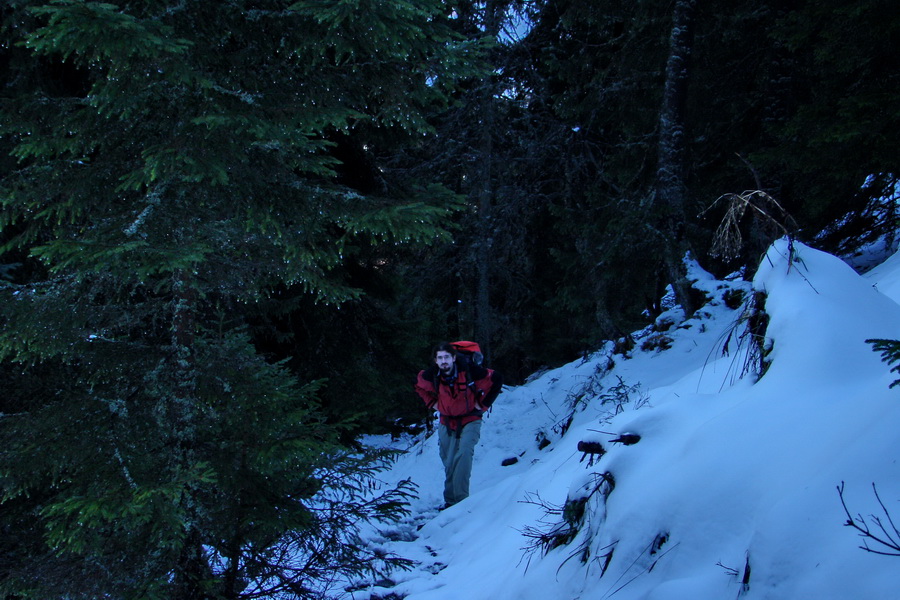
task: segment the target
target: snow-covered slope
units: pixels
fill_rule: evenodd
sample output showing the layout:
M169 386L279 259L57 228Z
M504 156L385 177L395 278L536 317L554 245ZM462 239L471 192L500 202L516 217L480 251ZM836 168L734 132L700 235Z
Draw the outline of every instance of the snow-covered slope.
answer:
M900 260L895 256L862 278L839 259L804 246L778 242L769 250L752 285L741 281L718 282L694 265L695 279L712 299L694 318L667 331L644 331L628 354L616 353L611 342L591 357L543 374L529 383L503 392L485 422L477 451L470 498L443 512L434 510L441 502L442 470L434 437L408 441L408 450L386 476L386 485L410 477L420 488L410 521L396 530L371 533L369 543L416 561L416 568L352 593L353 598L406 598L410 600L681 599L889 600L900 597L900 558L862 551L859 532L847 526L838 486L853 516L875 529L879 518L897 540L886 514L900 520L900 388L888 389L894 377L865 339L900 337ZM757 290L766 292L768 370L761 379L741 375L751 345L738 310L729 309L723 298ZM606 452L601 456L579 452L578 442L598 442ZM641 436L636 444L614 442L623 432ZM679 321L678 309L660 319Z

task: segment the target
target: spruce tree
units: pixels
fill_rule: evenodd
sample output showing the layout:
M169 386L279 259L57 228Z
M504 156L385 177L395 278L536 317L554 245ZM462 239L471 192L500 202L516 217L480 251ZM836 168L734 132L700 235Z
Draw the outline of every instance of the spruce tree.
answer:
M373 243L404 244L434 241L456 200L443 188L416 183L363 194L342 184L335 141L365 128L410 141L427 128L422 113L438 104L472 58L448 27L439 2L341 2L262 0L207 2L135 0L113 2L12 0L1 12L5 85L0 93L0 141L15 160L3 162L0 225L5 256L27 255L28 266L0 286L0 356L4 389L0 397L0 513L4 545L0 560L0 593L19 597L230 598L283 594L293 597L321 597L334 582L403 561L370 553L353 538L360 520L398 518L409 486L372 493L369 487L386 457L363 451L352 453L337 444L340 428L324 421L316 400L323 381L298 382L283 362L272 361L255 347L247 326L257 307L287 289L332 306L360 295L341 267Z

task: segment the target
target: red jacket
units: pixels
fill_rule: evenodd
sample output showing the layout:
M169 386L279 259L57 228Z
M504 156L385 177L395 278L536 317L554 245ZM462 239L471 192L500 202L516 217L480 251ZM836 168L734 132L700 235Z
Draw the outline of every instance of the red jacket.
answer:
M457 362L457 373L451 384L444 380L435 366L419 372L415 386L415 390L429 408L436 408L441 416L441 423L455 431L466 424L480 419L484 411L489 407L501 389L502 383L498 375L492 370L472 365L472 385L468 387L467 366Z

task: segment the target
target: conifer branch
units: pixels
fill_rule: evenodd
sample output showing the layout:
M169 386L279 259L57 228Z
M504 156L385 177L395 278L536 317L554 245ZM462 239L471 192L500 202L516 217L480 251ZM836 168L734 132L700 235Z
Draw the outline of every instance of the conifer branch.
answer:
M900 340L880 339L868 339L864 342L872 345L874 351L881 353L881 360L886 363L895 365L889 371L893 373L900 373L900 364L893 364L900 362ZM896 379L889 386L890 389L900 385L900 379Z

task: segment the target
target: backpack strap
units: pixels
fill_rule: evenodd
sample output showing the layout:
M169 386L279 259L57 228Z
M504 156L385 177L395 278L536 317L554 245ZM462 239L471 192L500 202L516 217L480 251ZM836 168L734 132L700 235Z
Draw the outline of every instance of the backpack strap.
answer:
M434 404L431 408L436 408L438 403L439 396L440 390L439 391L440 379L440 373L438 369L434 369L433 374L432 381L435 393L435 400Z
M469 417L475 416L479 417L483 415L484 411L479 410L473 406L471 410L461 415L447 415L441 414L441 420L445 419L456 423L456 427L452 429L456 438L460 438L463 427L463 420ZM470 389L478 402L484 397L483 392L475 387L471 366L471 362L467 358L462 370L465 375L465 385L466 389L464 393ZM440 386L443 382L439 371L435 370L432 374L432 381L436 395L440 394ZM455 386L459 379L459 365L457 365L457 372L452 384Z

